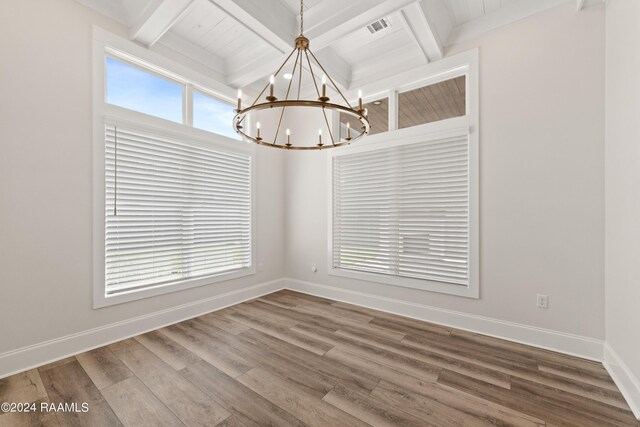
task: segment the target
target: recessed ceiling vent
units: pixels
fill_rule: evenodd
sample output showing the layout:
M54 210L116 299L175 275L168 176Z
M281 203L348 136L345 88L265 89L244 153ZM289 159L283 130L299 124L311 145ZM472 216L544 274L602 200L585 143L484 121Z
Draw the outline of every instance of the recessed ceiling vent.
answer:
M371 34L374 34L383 30L390 27L391 25L388 19L384 18L382 18L368 25L367 26L368 31L369 30Z

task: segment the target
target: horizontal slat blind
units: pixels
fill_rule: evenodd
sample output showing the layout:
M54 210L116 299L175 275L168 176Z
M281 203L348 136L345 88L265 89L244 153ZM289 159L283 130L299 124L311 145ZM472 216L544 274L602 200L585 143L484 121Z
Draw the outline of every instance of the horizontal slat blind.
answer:
M467 286L469 282L469 155L468 138L463 136L360 153L340 155L333 158L333 268L417 279L429 280Z
M127 127L106 125L106 201L105 272L106 294L110 295L182 281L188 279L237 271L251 267L251 157L247 154L222 152L154 135Z

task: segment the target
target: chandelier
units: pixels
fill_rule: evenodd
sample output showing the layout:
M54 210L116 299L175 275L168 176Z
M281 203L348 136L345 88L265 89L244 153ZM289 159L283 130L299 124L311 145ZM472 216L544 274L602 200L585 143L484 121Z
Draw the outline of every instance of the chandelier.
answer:
M295 39L294 48L276 72L270 76L270 80L250 106L242 108L242 92L238 91L237 107L233 123L234 130L245 139L263 145L282 149L305 150L318 150L346 145L359 139L369 133L370 127L367 110L363 108L362 93L359 92L357 109L352 106L320 63L309 47L309 39L304 36L303 0L300 1L300 35ZM283 133L281 128L286 109L313 109L321 111L327 131L324 142L322 126L318 131L317 141L308 141L303 146L288 129ZM256 122L255 129L248 129L245 125L252 114L262 110L273 110L279 111L277 123L269 129L275 128L275 135L271 141L262 138L260 128L260 123ZM340 115L345 114L361 125L359 129L351 129L351 120L347 121L345 136L334 135L327 111ZM279 100L275 95L275 79L281 71L292 70L284 76L289 79L284 100ZM301 89L303 85L303 68L306 68L317 97L301 98ZM330 88L339 99L338 103L333 102L328 95L327 79L330 84ZM296 97L292 96L292 84L297 80ZM321 79L317 79L319 69L323 74ZM262 98L268 90L268 95Z

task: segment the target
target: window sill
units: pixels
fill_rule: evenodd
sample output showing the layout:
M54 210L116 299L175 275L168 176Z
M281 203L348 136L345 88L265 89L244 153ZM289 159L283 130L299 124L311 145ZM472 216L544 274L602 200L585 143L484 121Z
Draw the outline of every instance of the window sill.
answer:
M162 284L150 288L138 290L126 291L113 295L107 296L104 292L104 286L98 287L94 293L93 308L97 309L105 307L152 297L171 293L230 280L256 274L255 267L252 267L234 271L215 275L183 280L184 281ZM99 287L102 291L97 291Z
M475 299L479 299L479 287L472 283L467 286L427 280L409 278L372 273L348 270L336 268L329 268L329 275L384 284L394 286L409 288L458 296Z

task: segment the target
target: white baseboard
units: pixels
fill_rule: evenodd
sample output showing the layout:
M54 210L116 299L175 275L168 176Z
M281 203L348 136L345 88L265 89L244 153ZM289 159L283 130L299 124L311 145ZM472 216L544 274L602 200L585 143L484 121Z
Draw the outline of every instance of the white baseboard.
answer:
M384 297L372 295L290 278L284 278L256 285L130 319L51 340L0 354L0 379L30 369L118 341L271 293L285 288L296 291L417 319L525 344L591 360L604 361L604 365L624 396L636 417L640 420L640 382L610 346L601 340L480 316Z
M629 368L608 343L604 344L604 366L620 390L634 414L636 418L640 420L640 379L636 378Z
M404 316L512 341L600 362L603 360L603 341L596 339L485 317L384 297L372 295L290 278L285 278L285 287L292 290Z
M273 281L267 282L230 292L137 317L40 343L0 354L0 379L30 369L115 342L172 324L214 311L283 289L283 279L278 279Z
M1 378L134 336L286 288L296 291L349 303L443 325L504 339L598 361L603 361L603 342L595 339L454 311L426 305L351 291L329 286L287 278L283 278L205 299L55 339L0 354L0 378Z

